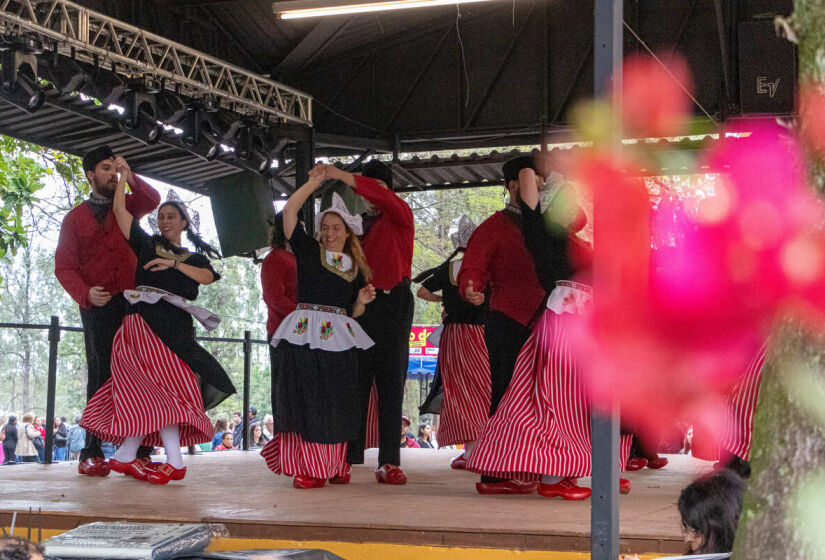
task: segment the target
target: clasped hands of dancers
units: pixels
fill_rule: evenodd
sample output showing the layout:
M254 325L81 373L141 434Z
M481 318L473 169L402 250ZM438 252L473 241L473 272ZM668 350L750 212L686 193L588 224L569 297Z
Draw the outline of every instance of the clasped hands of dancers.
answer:
M445 314L435 389L444 392L438 410L424 409L441 414L440 444L465 444L465 450L450 466L482 474L476 490L483 494L524 494L538 491L542 496L584 500L591 492L576 482L591 473L590 410L566 333L593 297L587 284L590 248L575 235L587 223L570 186L559 180L544 181L533 158L516 158L503 166L510 203L476 228L464 217L453 240L456 250L443 264L418 276L420 298L443 302ZM413 303L410 285L415 221L408 205L391 190L392 174L387 166L371 160L359 176L322 163L311 170L309 180L289 198L272 237L272 250L264 261L261 276L267 309L272 373L272 407L276 434L260 453L273 472L291 476L297 489L349 483L352 465L363 463L370 389L376 385L380 447L375 480L387 484L405 484L398 441ZM137 221L156 207L161 197L106 146L89 152L82 162L93 194L64 218L55 259L56 277L81 307L89 371L88 404L81 418L88 437L79 467L80 474L106 476L111 469L158 485L185 478L180 447L212 440L213 433L206 412L236 391L215 358L195 342L193 316L209 329L217 325L217 317L191 303L200 288L221 278L209 262L220 255L197 235L198 218L172 192L151 221L156 234L144 233ZM375 211L368 232L336 192L330 206L315 216L316 240L299 224L299 210L327 179L339 180L369 202ZM120 446L107 464L100 450L100 437ZM167 463L152 463L148 454L157 444L166 447ZM621 465L627 464L631 440L630 434L622 436ZM652 453L646 459L650 468L659 468L667 462ZM186 232L193 251L181 246L182 233ZM622 493L630 491L629 481L621 480Z

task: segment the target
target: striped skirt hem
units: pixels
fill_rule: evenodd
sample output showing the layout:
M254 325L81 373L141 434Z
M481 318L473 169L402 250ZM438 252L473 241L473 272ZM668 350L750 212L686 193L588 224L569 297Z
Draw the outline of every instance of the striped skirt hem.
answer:
M204 412L198 379L189 366L168 348L137 313L126 316L114 339L112 354L111 377L91 398L82 414L81 426L103 440L119 445L125 438L143 436L142 446L163 446L158 430L175 423L179 426L181 447L212 441L212 424Z
M328 479L338 475L343 475L346 468L347 443L326 444L307 442L298 434L293 432L286 433L276 433L271 441L267 443L261 452L268 468L277 474L292 476L300 474L320 479Z

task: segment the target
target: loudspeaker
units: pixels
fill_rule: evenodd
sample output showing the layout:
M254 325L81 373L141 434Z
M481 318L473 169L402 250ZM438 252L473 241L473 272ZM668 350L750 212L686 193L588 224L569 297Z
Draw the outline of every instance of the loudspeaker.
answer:
M271 221L274 217L273 195L268 179L257 174L249 172L244 172L207 182L205 186L210 197L214 219L222 253L225 257L245 254L269 246L269 230Z
M739 50L740 103L742 113L759 113L784 114L793 113L797 75L797 58L795 45L783 38L777 37L772 20L740 23L738 28Z

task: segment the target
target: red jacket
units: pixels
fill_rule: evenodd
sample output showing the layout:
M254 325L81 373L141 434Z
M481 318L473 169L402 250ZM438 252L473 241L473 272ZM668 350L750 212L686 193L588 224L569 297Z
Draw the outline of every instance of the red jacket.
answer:
M102 224L97 221L89 204L85 202L70 211L63 220L55 256L55 276L71 297L84 309L91 307L87 298L90 287L101 286L113 296L134 287L137 259L119 228L114 214L110 209ZM135 174L135 182L129 185L132 191L126 198L126 207L135 219L139 220L153 210L160 203L160 194Z
M272 249L263 261L260 272L263 296L268 311L267 334L271 337L285 317L297 308L297 268L295 256L284 249Z
M366 199L379 210L380 214L361 241L367 262L373 273L372 283L377 290L390 290L405 278L411 278L411 269L415 231L413 214L408 205L392 191L381 186L376 180L355 174L356 187L355 192Z
M543 303L545 292L537 277L532 257L526 248L520 226L503 211L498 211L479 225L470 238L458 276L458 282L460 293L464 298L468 282L472 280L474 291L483 292L489 288L489 309L498 311L526 326Z

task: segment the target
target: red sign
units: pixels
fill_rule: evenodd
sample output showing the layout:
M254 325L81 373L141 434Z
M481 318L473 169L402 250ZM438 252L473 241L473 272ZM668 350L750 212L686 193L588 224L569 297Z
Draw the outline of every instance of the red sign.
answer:
M428 326L414 325L411 329L409 341L409 354L417 356L429 355L433 356L438 355L438 347L431 344L427 339L434 330L436 330L437 326Z

